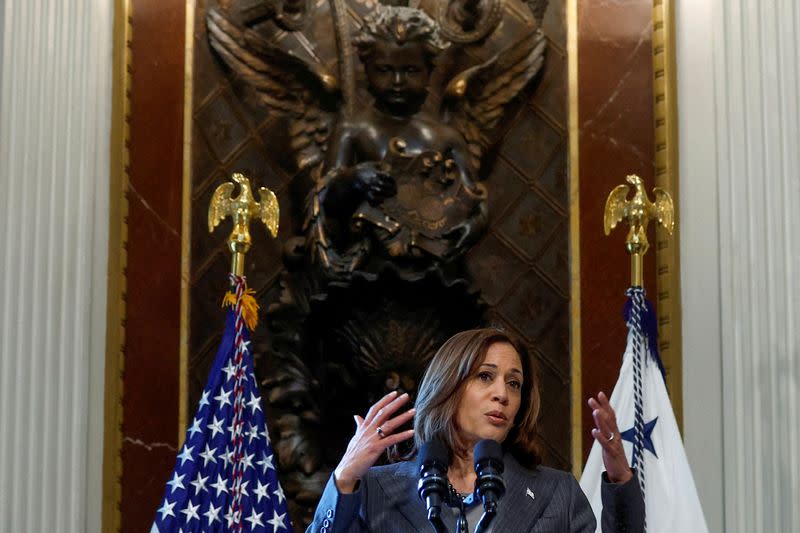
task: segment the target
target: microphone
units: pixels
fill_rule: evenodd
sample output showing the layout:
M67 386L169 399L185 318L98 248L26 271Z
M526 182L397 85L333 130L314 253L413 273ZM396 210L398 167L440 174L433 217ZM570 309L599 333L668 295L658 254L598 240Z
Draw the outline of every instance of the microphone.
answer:
M447 529L441 517L441 509L442 503L449 493L447 477L447 471L449 463L449 454L447 449L441 441L433 440L423 444L420 450L418 460L420 475L417 488L420 498L425 502L428 519L437 533L446 533Z
M476 527L476 533L482 533L488 530L490 524L496 515L498 502L505 492L505 486L502 475L504 469L503 454L501 446L497 441L486 439L478 442L474 449L474 464L476 475L476 491L482 501L485 511Z

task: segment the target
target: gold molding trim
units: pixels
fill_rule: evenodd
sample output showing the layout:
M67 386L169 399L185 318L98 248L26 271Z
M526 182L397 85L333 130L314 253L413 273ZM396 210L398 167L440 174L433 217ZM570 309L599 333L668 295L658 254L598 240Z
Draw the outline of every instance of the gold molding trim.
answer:
M577 479L581 477L583 457L582 442L583 431L581 414L583 407L581 351L580 247L579 147L578 80L578 0L567 0L567 33L568 89L569 166L570 262L571 285L570 289L571 373L571 446L572 470Z
M667 386L678 425L682 428L682 347L680 292L680 209L677 102L677 81L675 19L675 0L653 0L653 34L652 39L653 55L655 151L655 184L671 193L675 206L675 231L670 238L663 229L657 229L656 238L657 292L656 296L659 332L659 349L667 374Z
M183 445L188 418L188 394L189 380L188 369L190 300L189 295L190 284L191 246L191 175L193 108L193 78L194 32L196 9L196 0L187 0L185 7L185 47L184 80L183 149L181 258L180 305L179 391L178 440L179 447Z
M124 384L123 379L126 331L125 326L127 281L126 277L128 233L127 229L129 176L128 172L129 158L129 129L128 120L130 109L129 95L131 84L131 51L130 46L132 31L131 0L116 0L114 12L112 71L112 116L110 146L109 225L109 237L104 408L103 502L101 511L102 531L115 532L121 529L122 462L121 458Z

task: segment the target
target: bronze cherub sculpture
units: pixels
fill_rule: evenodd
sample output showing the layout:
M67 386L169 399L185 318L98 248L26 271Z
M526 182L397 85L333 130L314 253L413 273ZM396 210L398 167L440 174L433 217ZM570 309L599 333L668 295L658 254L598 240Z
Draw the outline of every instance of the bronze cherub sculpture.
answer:
M474 170L470 168L468 145L460 132L437 115L423 108L436 56L449 45L439 37L437 24L423 12L409 8L380 6L365 19L354 41L365 70L368 89L375 103L338 122L330 148L326 171L315 190L318 209L312 207L310 236L317 255L333 277L364 268L371 252L388 256L393 263L401 265L405 275L413 275L440 260L455 257L479 236L486 223L486 189L474 179ZM370 226L371 239L360 238L365 225ZM356 232L347 227L352 219Z

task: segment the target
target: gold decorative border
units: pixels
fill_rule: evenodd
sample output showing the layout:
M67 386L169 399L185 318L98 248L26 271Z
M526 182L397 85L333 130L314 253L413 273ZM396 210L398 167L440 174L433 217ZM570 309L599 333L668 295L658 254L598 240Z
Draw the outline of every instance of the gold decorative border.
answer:
M676 45L675 28L675 0L653 0L653 37L654 114L655 136L655 184L671 193L675 206L675 231L671 237L658 227L656 235L657 292L656 296L659 332L659 348L667 373L667 386L678 425L682 428L682 347L680 292L680 243L679 190Z
M183 156L181 262L180 310L179 395L178 447L183 445L188 418L189 356L189 332L190 300L189 295L191 280L190 276L191 256L191 175L193 108L193 80L194 36L196 0L186 0L185 9L184 114L183 125Z
M106 532L119 531L121 527L120 503L122 491L121 483L123 464L121 458L124 384L123 380L125 345L125 298L127 290L127 282L125 271L127 264L127 223L128 207L127 194L129 182L128 168L129 162L129 129L128 120L130 108L129 93L131 85L131 0L116 0L113 35L113 53L112 118L110 143L109 238L105 374L104 419L103 501L101 510L102 530Z
M579 147L578 81L578 0L567 0L567 34L569 143L569 194L571 271L570 306L571 322L570 326L571 348L571 446L572 470L575 476L579 478L582 471L583 452L582 447L582 416L583 402L581 352L580 246Z

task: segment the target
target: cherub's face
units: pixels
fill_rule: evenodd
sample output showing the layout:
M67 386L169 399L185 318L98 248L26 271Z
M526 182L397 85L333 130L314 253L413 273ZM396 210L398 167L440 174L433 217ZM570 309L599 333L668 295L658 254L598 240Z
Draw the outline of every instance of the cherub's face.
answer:
M413 42L400 45L378 41L375 46L374 52L365 66L370 91L376 99L376 104L393 114L408 115L416 113L426 99L430 72L422 44Z

